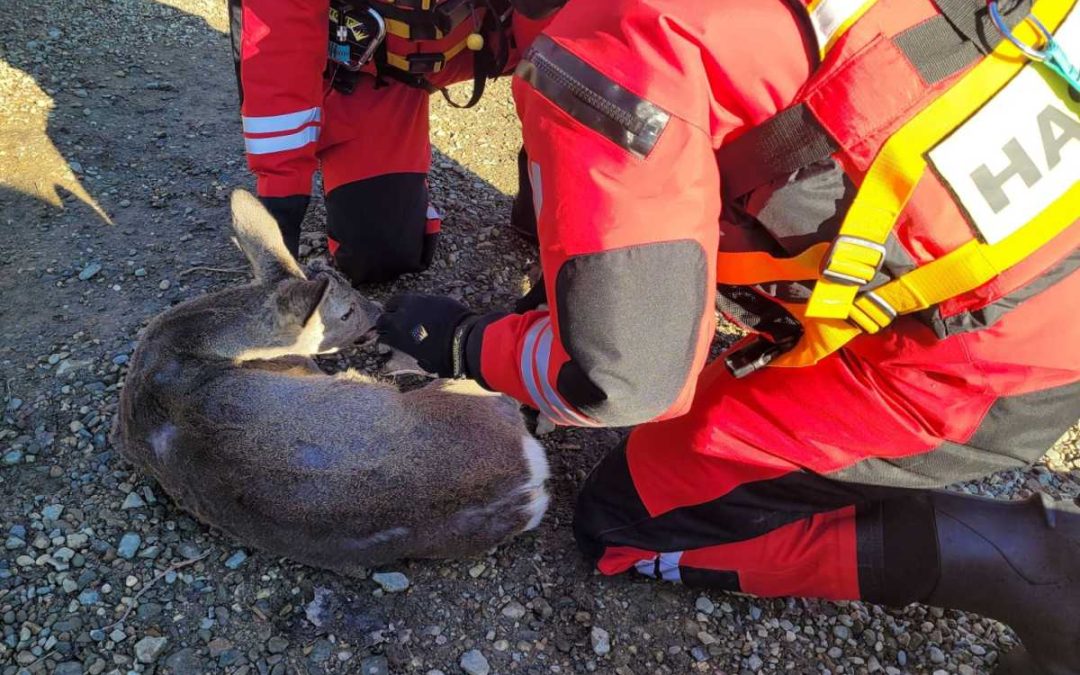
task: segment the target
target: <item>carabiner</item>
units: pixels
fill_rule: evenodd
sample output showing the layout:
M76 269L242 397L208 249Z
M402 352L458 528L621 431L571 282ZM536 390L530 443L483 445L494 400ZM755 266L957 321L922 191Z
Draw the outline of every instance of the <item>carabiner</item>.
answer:
M999 32L1028 58L1033 61L1042 62L1046 60L1048 55L1044 48L1052 42L1052 34L1034 15L1030 14L1024 20L1031 23L1042 34L1043 42L1038 47L1024 43L1014 35L1000 13L997 0L988 0L987 5L992 22Z

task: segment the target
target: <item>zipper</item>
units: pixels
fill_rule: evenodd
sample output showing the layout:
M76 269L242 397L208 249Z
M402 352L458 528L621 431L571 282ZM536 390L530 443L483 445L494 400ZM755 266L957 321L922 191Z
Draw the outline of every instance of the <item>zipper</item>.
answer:
M557 82L571 92L573 96L606 117L616 122L626 130L635 135L640 134L644 129L644 123L634 115L624 110L607 99L602 95L590 88L536 50L530 49L526 57L541 73Z

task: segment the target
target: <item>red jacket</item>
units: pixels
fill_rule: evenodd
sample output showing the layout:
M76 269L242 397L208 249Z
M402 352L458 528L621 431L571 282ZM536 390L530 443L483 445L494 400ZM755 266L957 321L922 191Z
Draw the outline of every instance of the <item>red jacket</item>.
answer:
M549 309L500 317L484 327L482 341L470 340L471 361L479 361L481 378L488 386L527 402L562 424L619 426L679 415L688 409L715 330L715 266L721 210L720 181L715 154L726 138L766 120L785 106L806 80L811 66L801 23L782 0L749 3L725 0L701 4L680 0L620 1L600 4L571 0L534 44L517 70L513 90L529 159ZM568 75L610 99L587 104L572 95L580 86L560 87Z
M600 4L571 0L521 60L513 87L529 160L548 310L486 318L467 344L468 367L490 387L529 403L560 424L622 426L680 415L688 409L714 333L718 252L800 261L830 243L873 157L895 128L978 61L987 31L1000 42L993 28L979 25L986 5L971 0L969 16L943 16L933 0L819 3L813 25L800 4L783 0L691 2L687 0L620 1ZM941 338L990 327L1003 312L1078 270L1080 229L1075 220L1057 239L982 287L942 303L928 320ZM944 255L976 237L963 212L934 173L927 170L893 231L882 272L893 277ZM839 144L767 184L728 192L740 179L739 164L718 166L718 158L781 111L804 114L807 107ZM1004 353L992 336L972 341L972 372L994 371L1006 379L1020 377L1035 360L1051 368L1059 359L1051 336L1030 354ZM984 147L988 190L1014 191L1008 148ZM818 41L843 34L843 24L828 23L829 11L869 8L859 29L840 37L818 71ZM744 287L743 295L723 293L725 310L740 313L746 290L794 305L809 287L791 283L780 288ZM1057 94L1054 128L1073 128L1077 112ZM1053 153L1071 136L1059 130L1050 135ZM907 330L913 315L886 330Z

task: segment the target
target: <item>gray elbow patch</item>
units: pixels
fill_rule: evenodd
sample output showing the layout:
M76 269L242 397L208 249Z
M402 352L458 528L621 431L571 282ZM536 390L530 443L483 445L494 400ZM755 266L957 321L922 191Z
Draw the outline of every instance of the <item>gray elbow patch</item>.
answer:
M625 426L653 419L667 410L675 401L691 374L701 322L707 305L709 288L707 256L699 243L690 239L613 250L570 258L559 270L555 287L561 341L570 358L557 375L557 388L567 402L593 419L609 426Z

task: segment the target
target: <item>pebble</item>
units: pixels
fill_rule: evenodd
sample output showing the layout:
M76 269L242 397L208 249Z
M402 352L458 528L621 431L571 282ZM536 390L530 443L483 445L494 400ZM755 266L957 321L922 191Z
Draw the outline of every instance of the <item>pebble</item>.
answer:
M526 608L517 601L511 601L501 609L501 614L506 617L515 620L519 620L526 615Z
M380 587L384 592L391 593L396 593L404 591L409 587L410 583L407 577L403 574L399 572L388 572L386 573L373 573L372 578Z
M135 277L141 278L147 276L147 270L144 268L137 268L133 273Z
M272 654L282 653L287 649L289 642L286 638L279 636L273 636L267 642L267 650Z
M931 646L928 651L929 651L930 658L931 662L936 664L940 664L945 663L946 659L945 655L941 649L935 646Z
M751 671L756 672L761 669L763 664L763 660L758 655L754 654L748 658L748 667Z
M490 666L485 656L478 650L473 649L466 652L461 656L459 664L463 671L469 675L488 675L491 671Z
M135 644L135 660L141 663L151 663L157 661L168 642L168 637L152 637L148 635Z
M371 656L361 660L360 669L361 675L389 675L389 670L388 662L385 656Z
M146 507L146 503L139 494L133 491L127 495L121 507L124 510Z
M599 656L603 656L611 652L610 636L608 632L602 628L595 626L591 628L590 637L593 652Z
M715 610L715 605L708 597L700 596L695 600L695 608L699 611L710 616Z
M3 457L3 461L5 465L15 465L21 463L24 457L24 453L20 450L11 450L5 453Z
M78 596L78 601L81 605L86 606L97 604L100 599L100 595L96 590L90 589L84 589Z
M47 520L60 520L60 516L64 513L64 507L59 504L51 504L41 510L41 517Z
M246 552L242 550L237 550L225 561L224 565L228 568L233 570L237 569L247 560L248 556Z
M168 290L171 286L171 282L167 279L163 279L158 286L159 290L164 291Z
M78 275L79 280L83 281L87 281L94 277L102 270L102 265L96 262L92 262L85 266Z
M133 532L128 532L123 535L117 547L117 555L122 558L130 560L135 556L141 543L141 536Z

